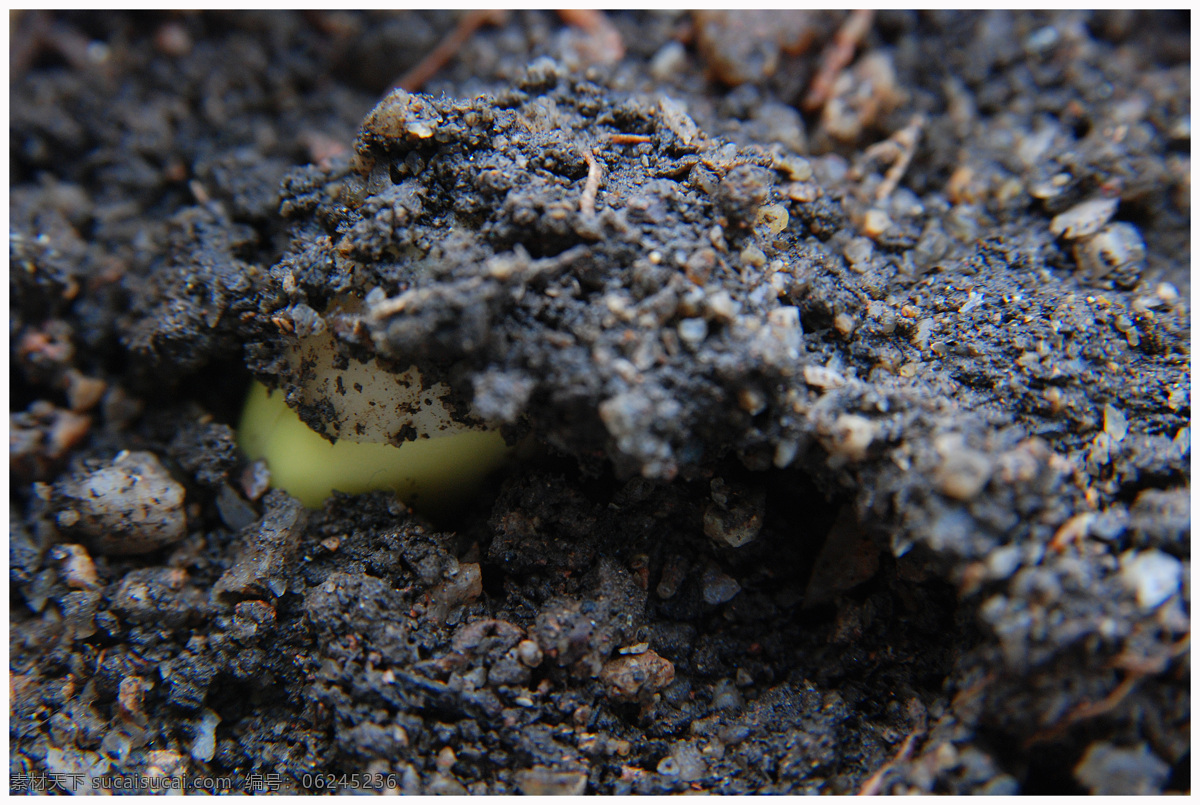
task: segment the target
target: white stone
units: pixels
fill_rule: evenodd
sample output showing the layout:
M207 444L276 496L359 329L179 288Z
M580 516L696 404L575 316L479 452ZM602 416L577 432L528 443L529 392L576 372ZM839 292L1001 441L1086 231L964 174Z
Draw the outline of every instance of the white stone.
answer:
M1139 606L1148 610L1155 609L1166 601L1179 590L1183 575L1183 563L1176 558L1160 551L1152 549L1138 553L1121 571L1121 580L1136 596Z

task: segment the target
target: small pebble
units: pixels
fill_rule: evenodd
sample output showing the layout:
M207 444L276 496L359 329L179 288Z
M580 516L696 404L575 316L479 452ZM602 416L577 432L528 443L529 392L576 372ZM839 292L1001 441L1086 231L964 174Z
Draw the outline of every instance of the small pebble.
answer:
M648 650L640 654L620 656L604 664L599 676L609 698L620 701L649 701L653 694L661 690L671 683L675 676L673 664L652 650Z
M77 526L101 552L112 554L136 554L154 551L178 541L187 534L187 525L184 507L185 488L171 477L154 454L147 452L124 452L115 458L112 464L80 477L73 477L59 485L70 502L70 509L78 513Z
M192 758L198 762L207 763L214 757L216 749L216 728L222 719L211 709L205 709L199 721L195 726L195 736L190 751Z
M760 333L755 345L764 359L776 366L791 366L798 359L803 348L803 327L800 319L799 308L794 306L781 306L768 312L766 319L767 327Z
M705 602L711 605L718 605L730 601L740 593L741 588L737 581L714 567L709 567L702 576L702 594Z
M1050 230L1054 235L1070 240L1084 237L1100 231L1115 213L1119 203L1118 198L1099 198L1083 202L1054 217L1050 224Z
M756 416L766 409L767 405L767 401L765 395L757 389L751 388L743 388L738 391L737 396L739 407L752 416Z
M795 182L807 182L812 179L813 172L811 163L806 158L795 156L785 156L776 160L775 165L776 169L781 171L791 180Z
M690 782L701 779L705 775L707 768L704 760L693 741L678 741L672 744L669 755L658 764L657 771L665 776L670 776L685 782Z
M984 300L984 295L973 290L969 292L967 300L959 310L959 314L966 314L983 304Z
M1151 549L1139 553L1122 568L1120 576L1126 587L1135 593L1138 604L1143 610L1153 610L1165 602L1179 590L1183 576L1183 565L1179 559L1157 550Z
M430 590L430 596L435 603L435 611L446 614L453 608L477 599L482 593L482 581L480 565L476 563L461 563L455 571L448 571L446 580Z
M794 439L783 439L777 443L775 449L772 460L773 465L778 469L783 469L791 464L799 453L801 445L799 441Z
M727 678L719 681L714 688L712 703L712 709L717 710L727 709L734 710L741 709L745 704L743 696L733 681Z
M1144 743L1134 747L1119 747L1107 742L1095 742L1089 746L1081 761L1076 765L1074 772L1076 779L1094 795L1129 796L1160 794L1170 775L1170 766L1150 751Z
M671 132L675 134L684 145L690 145L699 134L698 126L688 114L685 104L665 96L661 96L659 103L659 109L662 121Z
M1103 512L1096 514L1089 523L1087 533L1091 536L1107 542L1112 542L1122 535L1127 530L1129 521L1129 514L1126 508L1118 504Z
M535 766L529 769L520 770L514 775L517 788L526 796L579 796L585 793L587 786L587 773L580 771L555 771L542 766Z
M694 348L698 346L703 342L707 335L707 325L704 319L696 318L687 318L679 322L677 326L677 331L682 342L689 347Z
M1104 228L1095 235L1077 240L1074 250L1077 265L1097 280L1114 274L1128 284L1138 276L1146 253L1145 244L1136 226L1126 222L1116 222Z
M543 652L537 642L528 639L520 641L517 646L517 653L519 661L528 668L537 668L543 662Z
M832 433L822 441L831 454L831 458L842 460L858 461L864 459L869 446L874 439L879 429L878 425L864 417L852 414L841 414L833 424Z
M1171 305L1175 304L1179 299L1179 291L1172 283L1162 282L1157 285L1155 289L1155 294L1160 300L1166 304Z
M76 544L56 545L51 552L51 557L61 563L61 573L64 582L73 589L94 589L99 586L98 574L92 559L84 547Z
M686 50L682 44L676 41L670 41L661 48L652 58L649 68L653 77L660 82L665 82L679 75L686 68L687 56Z
M989 578L996 580L1008 578L1021 566L1021 547L1015 543L992 550L985 561Z
M464 786L452 777L444 774L436 773L427 786L425 793L437 796L466 796L470 793Z
M843 254L848 261L853 265L861 265L869 262L873 256L874 248L872 241L864 237L856 237L849 241L843 250Z
M191 53L193 45L192 39L186 29L181 23L172 21L161 25L155 33L154 40L154 45L161 53L172 58L180 59Z
M77 413L83 413L95 407L101 400L107 389L107 383L99 379L86 377L76 370L72 369L67 372L67 387L66 392L69 406L71 410Z
M100 754L116 764L124 764L132 748L132 738L121 728L110 730L101 741Z
M1183 141L1190 141L1190 114L1179 117L1169 130L1169 136L1173 139Z
M451 747L445 745L438 753L435 762L437 770L442 773L448 773L451 768L456 764L457 758L455 753Z
M734 301L728 293L722 289L708 295L706 299L706 307L709 319L719 323L727 323L732 321L738 313L740 305Z
M715 542L737 548L756 539L762 528L765 511L765 493L733 487L716 477L711 483L712 501L706 508L703 518L704 533ZM664 567L664 583L668 575L668 569Z
M1128 423L1126 417L1121 411L1110 404L1106 404L1104 408L1104 430L1109 436L1113 442L1120 442L1124 440L1128 432Z
M770 236L777 236L787 228L789 221L789 215L786 208L778 204L772 204L761 207L755 224L765 229Z
M1050 50L1059 41L1060 37L1059 31L1054 26L1046 26L1036 30L1027 37L1024 43L1025 50L1033 52L1044 52Z
M942 462L935 474L935 482L942 493L954 499L966 501L974 498L982 491L991 475L992 467L990 459L983 453L966 447L959 435L939 437L936 441L936 448L941 455Z
M785 192L789 199L803 203L808 203L816 200L820 195L820 186L814 182L806 181L801 182L793 182L786 187Z
M862 226L862 233L866 236L873 239L878 238L892 226L892 221L890 217L886 212L876 209L870 209L864 216Z
M216 501L218 512L224 524L234 531L239 531L257 521L259 517L257 511L228 484L224 482L219 490Z
M839 387L845 383L845 379L838 371L819 365L806 365L803 370L803 376L806 383L814 388L827 389Z
M762 250L755 245L751 244L744 249L740 254L740 258L745 265L755 268L760 268L766 264L766 257Z

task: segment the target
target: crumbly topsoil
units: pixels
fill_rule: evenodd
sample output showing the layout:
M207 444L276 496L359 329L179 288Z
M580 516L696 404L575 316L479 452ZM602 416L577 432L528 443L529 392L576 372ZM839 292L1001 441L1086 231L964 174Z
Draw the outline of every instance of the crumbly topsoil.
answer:
M113 774L224 778L240 792L268 778L286 792L389 786L410 793L717 792L1153 793L1189 789L1190 46L1186 13L878 13L821 103L804 103L845 15L790 12L615 13L601 19L516 11L489 20L419 94L387 90L465 18L455 14L43 14L14 17L11 143L11 774L73 773L91 789ZM376 359L448 384L454 403L535 449L450 523L426 523L389 495L335 496L319 511L305 511L238 451L230 428L252 375L299 401L306 368L286 359L301 338L331 332L344 362ZM308 424L336 437L328 407L299 405Z

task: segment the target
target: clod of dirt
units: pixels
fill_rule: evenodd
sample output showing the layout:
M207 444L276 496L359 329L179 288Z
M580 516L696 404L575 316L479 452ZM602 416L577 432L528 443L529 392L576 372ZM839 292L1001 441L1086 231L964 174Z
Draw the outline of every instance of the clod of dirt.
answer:
M600 673L600 679L609 697L619 701L636 701L647 702L659 691L667 687L675 677L674 665L651 649L639 654L620 656L606 663Z
M436 428L476 424L467 402L505 422L527 421L548 441L582 457L603 446L621 469L666 478L736 444L767 443L778 426L753 428L749 417L783 405L775 379L791 374L805 347L799 310L785 300L790 283L776 240L789 221L769 155L704 136L680 105L667 98L612 95L599 104L589 83L555 75L499 97L457 100L392 93L363 121L353 160L322 170L307 168L285 180L284 212L293 219L293 243L271 273L277 318L304 305L306 334L321 332L338 375L372 361L398 384L416 389L421 406L443 404ZM306 360L257 364L265 382L284 385L307 424L330 435L380 428L345 416L344 409L366 383L335 380L311 355ZM429 429L410 421L418 407L407 403L400 417L388 416L386 439L411 438Z
M31 405L26 411L14 413L10 418L10 467L15 479L41 480L51 478L60 466L67 453L81 443L91 429L92 417L57 407L45 400L39 400Z
M278 490L272 490L264 499L266 513L258 524L247 528L242 534L243 544L234 565L215 584L213 590L214 596L225 599L278 597L286 590L293 560L297 552L307 519L307 511L299 501Z
M110 464L86 473L77 473L58 483L56 489L62 501L56 512L56 522L62 530L84 534L98 551L111 554L134 554L154 551L181 540L187 534L187 521L184 506L185 489L167 471L153 453L122 451Z
M173 628L180 626L192 619L200 617L204 609L205 597L197 588L189 584L188 573L176 568L156 567L133 569L121 580L112 599L112 609L130 623L155 625Z

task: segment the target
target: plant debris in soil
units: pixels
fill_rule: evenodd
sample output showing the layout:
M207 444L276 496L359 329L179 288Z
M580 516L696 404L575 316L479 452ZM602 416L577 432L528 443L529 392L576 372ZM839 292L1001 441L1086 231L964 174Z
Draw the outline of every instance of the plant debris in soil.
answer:
M12 17L10 245L10 788L82 792L184 780L234 792L573 793L1154 793L1190 790L1190 44L1187 12L569 12L33 13ZM295 358L318 338L340 368L369 361L398 376L414 365L464 426L496 426L525 455L449 521L429 522L389 494L335 495L308 511L239 449L232 426L252 378L280 391L313 429L337 439L346 423L331 398L313 394L314 363ZM417 436L400 420L386 441Z

